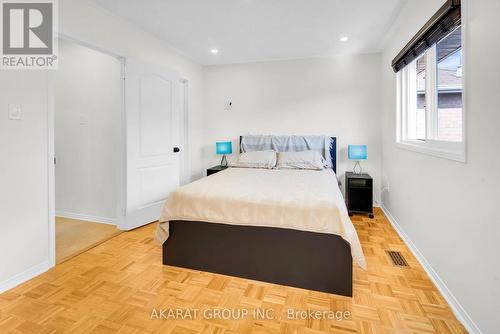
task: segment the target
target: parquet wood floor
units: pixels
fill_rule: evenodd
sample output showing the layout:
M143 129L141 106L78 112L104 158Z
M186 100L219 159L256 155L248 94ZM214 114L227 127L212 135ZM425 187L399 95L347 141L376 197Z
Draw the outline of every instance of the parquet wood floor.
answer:
M359 234L368 263L367 271L354 267L354 297L350 298L208 273L161 265L161 248L154 243L153 234L155 226L151 225L121 234L59 265L47 272L5 293L0 295L0 333L176 333L205 333L209 334L236 333L301 333L305 334L324 333L466 333L464 327L458 322L443 298L380 211L376 210L375 220L355 215L353 221ZM225 308L235 310L273 310L274 319L262 319L249 315L236 320L214 318L217 311ZM349 311L344 320L311 317L290 319L282 315L289 310ZM197 319L150 319L154 311L178 309L183 311L189 308L212 312L198 313ZM401 250L411 268L394 267L385 250Z

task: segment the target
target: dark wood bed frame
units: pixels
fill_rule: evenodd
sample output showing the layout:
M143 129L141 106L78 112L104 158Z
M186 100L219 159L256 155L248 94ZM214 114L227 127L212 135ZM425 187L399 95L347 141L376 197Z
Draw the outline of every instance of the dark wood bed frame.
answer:
M261 227L219 224L197 221L171 221L169 225L169 237L163 245L163 264L251 279L347 296L352 296L352 258L350 246L342 237L336 235L270 227ZM330 152L332 159L332 168L336 173L336 137L331 137Z

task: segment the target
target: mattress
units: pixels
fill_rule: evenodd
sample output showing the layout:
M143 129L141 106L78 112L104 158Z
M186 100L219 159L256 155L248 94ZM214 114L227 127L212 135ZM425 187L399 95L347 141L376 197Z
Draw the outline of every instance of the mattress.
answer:
M156 241L163 245L169 235L168 222L173 220L194 221L202 221L211 223L269 227L273 227L339 235L350 244L353 258L360 267L366 268L365 260L357 234L348 214L335 174L332 169L316 170L290 170L243 168L230 168L183 186L171 193L164 207L156 233Z

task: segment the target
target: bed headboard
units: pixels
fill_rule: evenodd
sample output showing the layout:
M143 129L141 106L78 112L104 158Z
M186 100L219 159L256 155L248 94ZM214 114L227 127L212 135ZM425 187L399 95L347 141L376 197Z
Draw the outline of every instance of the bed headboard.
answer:
M336 137L330 137L330 145L329 149L332 163L332 168L335 173L337 173L337 146Z
M336 137L330 137L330 143L329 150L331 158L332 164L332 168L335 173L337 173L337 142ZM240 136L239 139L239 150L240 154L242 152L241 148L242 136Z

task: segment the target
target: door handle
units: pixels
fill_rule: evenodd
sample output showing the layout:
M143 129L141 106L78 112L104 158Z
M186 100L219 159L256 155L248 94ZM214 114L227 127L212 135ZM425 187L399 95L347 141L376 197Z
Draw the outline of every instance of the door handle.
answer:
M173 150L174 153L176 153L180 152L180 148L178 147L174 147Z

